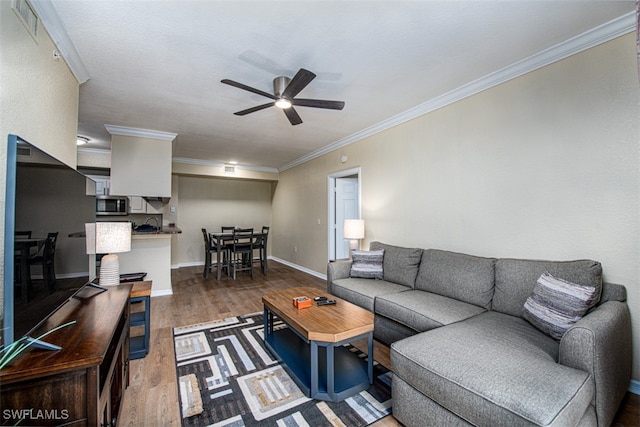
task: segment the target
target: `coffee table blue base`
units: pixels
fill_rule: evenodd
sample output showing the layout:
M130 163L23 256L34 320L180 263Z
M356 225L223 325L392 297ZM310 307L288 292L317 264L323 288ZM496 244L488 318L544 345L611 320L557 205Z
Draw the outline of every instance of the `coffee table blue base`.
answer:
M265 343L268 349L282 361L295 382L300 387L304 394L314 399L337 402L341 401L368 388L373 381L373 358L368 356L364 359L343 346L349 342L367 338L368 342L368 355L373 355L373 336L371 332L337 343L306 340L289 326L276 330L273 325L275 315L269 310L265 308L264 313L264 327Z

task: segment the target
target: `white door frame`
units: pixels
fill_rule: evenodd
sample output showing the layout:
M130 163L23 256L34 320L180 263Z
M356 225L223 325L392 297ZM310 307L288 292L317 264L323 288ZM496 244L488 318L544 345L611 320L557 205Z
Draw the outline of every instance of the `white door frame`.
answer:
M327 218L328 236L328 259L331 260L335 259L335 248L336 244L335 237L335 224L336 210L334 192L335 194L335 185L336 179L346 177L357 176L358 184L358 217L361 218L361 168L358 167L333 173L328 176L328 214Z

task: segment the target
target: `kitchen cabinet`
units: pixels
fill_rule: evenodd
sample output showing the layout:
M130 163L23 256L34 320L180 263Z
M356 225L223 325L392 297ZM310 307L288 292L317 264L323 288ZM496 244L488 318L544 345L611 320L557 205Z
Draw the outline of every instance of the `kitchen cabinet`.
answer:
M133 214L137 214L141 213L145 214L162 214L162 200L148 200L143 197L137 196L129 196L129 213Z
M129 213L147 213L147 208L146 210L147 204L146 202L142 197L138 196L130 196L129 199Z
M110 177L106 176L98 175L88 175L88 177L95 181L96 185L95 191L95 195L110 195Z

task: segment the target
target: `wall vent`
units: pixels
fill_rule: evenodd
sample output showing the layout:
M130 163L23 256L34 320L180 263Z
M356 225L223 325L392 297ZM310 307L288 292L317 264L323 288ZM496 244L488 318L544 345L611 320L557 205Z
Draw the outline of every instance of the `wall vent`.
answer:
M24 147L18 146L17 149L16 154L17 152L17 156L23 157L27 157L31 158L32 156L32 151L30 147Z
M39 20L32 7L27 0L14 0L13 4L13 8L17 15L35 40L37 36L38 26Z
M235 166L233 165L225 165L224 168L224 172L227 173L235 173Z

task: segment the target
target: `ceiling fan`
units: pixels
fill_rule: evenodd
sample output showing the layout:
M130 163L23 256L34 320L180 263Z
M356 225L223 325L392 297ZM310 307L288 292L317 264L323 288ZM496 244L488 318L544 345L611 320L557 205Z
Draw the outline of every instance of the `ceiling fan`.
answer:
M341 110L344 108L345 103L341 101L336 101L313 99L303 99L294 97L307 86L317 75L305 69L301 68L292 79L284 76L276 77L273 81L274 95L228 79L221 80L221 82L250 92L264 96L274 101L234 113L235 115L242 116L273 106L281 108L292 125L302 124L302 120L296 111L292 106L297 106Z

